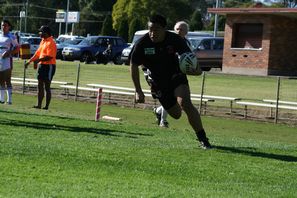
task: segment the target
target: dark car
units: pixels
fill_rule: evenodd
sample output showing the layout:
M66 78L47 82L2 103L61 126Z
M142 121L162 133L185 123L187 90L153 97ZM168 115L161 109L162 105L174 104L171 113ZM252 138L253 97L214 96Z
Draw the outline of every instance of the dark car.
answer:
M189 38L189 40L194 50L193 51L198 59L198 62L202 70L207 71L208 71L212 68L222 68L223 50L224 42L224 38L222 37L199 37L195 38Z
M63 48L62 54L64 59L67 60L79 60L82 62L89 63L96 60L96 54L101 53L103 53L107 48L110 43L112 46L112 52L110 56L110 60L114 62L116 64L122 64L121 57L122 50L127 47L128 47L128 45L123 39L119 37L109 36L89 36L84 39L77 45L73 45L66 47Z
M56 40L57 49L57 53L56 57L57 59L61 59L63 58L62 53L63 48L71 45L76 45L80 43L84 38L85 37L77 37L75 38L67 39L63 41Z

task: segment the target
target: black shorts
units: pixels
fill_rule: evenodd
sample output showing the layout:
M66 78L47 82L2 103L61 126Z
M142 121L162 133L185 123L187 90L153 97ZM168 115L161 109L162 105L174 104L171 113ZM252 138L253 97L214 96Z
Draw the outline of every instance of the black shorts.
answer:
M186 75L180 73L172 77L171 81L167 87L161 87L163 88L159 90L155 90L156 94L157 92L157 97L159 100L161 104L166 110L172 107L177 103L177 99L174 93L175 89L179 86L183 84L188 85L188 81Z
M39 64L38 66L37 79L39 80L50 81L52 80L56 70L56 65L52 64Z

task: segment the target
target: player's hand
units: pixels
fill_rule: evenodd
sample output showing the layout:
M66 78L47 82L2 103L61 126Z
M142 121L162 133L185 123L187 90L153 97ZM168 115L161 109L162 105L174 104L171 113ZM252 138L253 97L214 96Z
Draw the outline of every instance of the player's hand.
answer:
M8 51L6 51L2 53L2 58L6 58L10 56L10 52Z
M141 90L140 92L136 92L135 97L135 102L138 103L144 103L145 101L145 97L143 92Z
M29 62L28 62L24 64L24 66L27 70L29 64L31 63Z

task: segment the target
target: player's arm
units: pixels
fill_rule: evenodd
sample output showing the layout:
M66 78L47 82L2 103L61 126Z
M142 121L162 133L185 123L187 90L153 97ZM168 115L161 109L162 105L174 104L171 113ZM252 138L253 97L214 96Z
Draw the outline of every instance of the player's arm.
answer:
M135 89L136 93L135 98L135 102L140 103L144 103L145 101L145 97L141 87L139 75L139 69L137 64L131 63L130 66L130 70L132 79Z

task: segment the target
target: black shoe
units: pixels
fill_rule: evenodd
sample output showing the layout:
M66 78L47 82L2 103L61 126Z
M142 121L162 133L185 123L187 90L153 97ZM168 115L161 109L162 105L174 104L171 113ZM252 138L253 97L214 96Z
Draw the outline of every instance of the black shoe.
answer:
M159 126L160 124L161 118L161 114L157 113L156 110L157 110L154 106L153 111L153 112L156 117L156 121Z
M212 147L208 140L208 138L206 138L202 140L199 140L200 146L202 149L211 149Z
M48 110L48 107L44 107L41 109L45 110Z
M37 109L41 109L41 107L39 106L33 106L33 108Z

